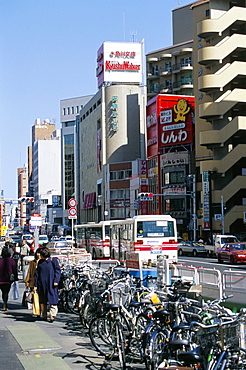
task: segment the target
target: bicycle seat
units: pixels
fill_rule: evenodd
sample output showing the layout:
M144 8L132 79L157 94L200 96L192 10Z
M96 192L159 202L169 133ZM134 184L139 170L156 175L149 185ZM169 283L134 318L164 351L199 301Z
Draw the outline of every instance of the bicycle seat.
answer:
M105 307L106 309L115 311L119 309L120 309L121 306L117 304L112 304L109 303L105 304Z
M189 341L188 339L173 339L175 340L170 340L169 345L171 349L176 349L180 348L184 346L188 346L190 342Z
M178 356L178 360L182 361L183 362L187 365L198 363L202 363L203 361L203 357L200 352L201 352L201 347L199 346L194 349L190 351L183 353L179 353Z
M170 313L164 309L156 311L153 313L153 318L158 318L160 319L164 317L165 316L171 315L170 314Z

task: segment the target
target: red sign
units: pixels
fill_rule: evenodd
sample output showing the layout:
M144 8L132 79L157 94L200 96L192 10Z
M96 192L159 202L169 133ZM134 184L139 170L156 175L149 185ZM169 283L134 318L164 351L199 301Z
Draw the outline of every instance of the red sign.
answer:
M69 207L76 207L77 203L76 199L71 198L68 202Z
M161 152L161 148L168 146L181 145L192 143L194 134L194 97L190 96L166 95L158 95L158 96L150 100L147 106L147 157L151 157Z
M72 216L76 216L77 215L77 211L76 208L70 208L68 211L69 215Z

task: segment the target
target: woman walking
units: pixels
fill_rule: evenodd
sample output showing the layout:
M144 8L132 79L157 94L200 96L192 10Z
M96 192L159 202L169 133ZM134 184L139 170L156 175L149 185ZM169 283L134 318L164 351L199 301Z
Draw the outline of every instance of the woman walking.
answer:
M50 322L54 321L58 311L57 305L58 303L58 285L60 278L61 272L59 263L57 258L50 257L50 250L46 247L41 247L40 250L40 259L37 266L35 278L34 290L37 290L39 297L40 308L43 319L47 321L47 306L49 303L50 309Z
M11 258L12 254L12 252L9 247L4 247L2 251L2 257L0 260L0 288L2 292L3 306L2 311L8 311L7 305L9 293L11 286L12 282L17 281L18 281L17 265L14 259Z

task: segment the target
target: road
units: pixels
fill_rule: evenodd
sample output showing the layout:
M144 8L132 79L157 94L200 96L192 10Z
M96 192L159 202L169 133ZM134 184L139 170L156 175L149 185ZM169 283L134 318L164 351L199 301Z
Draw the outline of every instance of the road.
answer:
M178 261L181 263L194 266L195 267L203 266L203 267L215 269L222 271L226 270L231 269L235 271L241 271L239 270L246 272L246 264L241 264L233 265L225 263L221 264L218 263L217 258L211 258L197 257L183 256L178 258Z

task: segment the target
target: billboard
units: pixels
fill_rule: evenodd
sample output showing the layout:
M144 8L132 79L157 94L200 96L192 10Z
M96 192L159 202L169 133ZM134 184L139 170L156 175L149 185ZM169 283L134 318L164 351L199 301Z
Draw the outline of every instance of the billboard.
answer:
M194 135L194 97L190 96L174 95L158 95L148 102L146 115L147 119L147 154L148 158L161 153L161 148L179 145L183 145L192 143Z
M99 49L97 53L97 65L96 74L98 81L98 87L102 86L103 83L107 82L130 83L139 83L139 84L143 82L143 42L139 43L135 42L104 42Z

